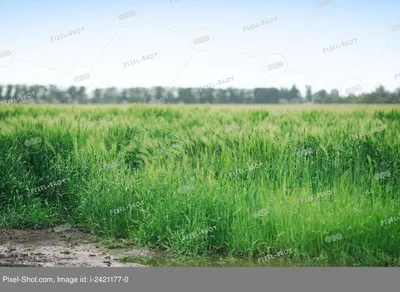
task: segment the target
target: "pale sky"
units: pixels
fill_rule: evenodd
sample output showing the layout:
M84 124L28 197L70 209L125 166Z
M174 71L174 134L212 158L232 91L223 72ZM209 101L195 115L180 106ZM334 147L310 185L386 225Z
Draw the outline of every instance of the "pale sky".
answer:
M289 87L294 84L303 91L305 85L313 85L313 91L356 87L361 84L363 91L370 91L381 84L391 90L400 87L400 24L400 3L396 1L339 1L276 1L196 1L192 0L124 1L99 0L63 1L40 0L22 1L0 0L1 17L0 22L0 84L53 84L61 86L86 86L91 90L97 87L133 87L166 86L197 87L212 83L217 88L231 86L241 88L268 87ZM230 78L230 82L218 85L218 80ZM136 61L143 56L148 56L148 60ZM68 31L75 31L80 33L68 35ZM318 3L327 3L318 9ZM63 38L56 37L65 34Z

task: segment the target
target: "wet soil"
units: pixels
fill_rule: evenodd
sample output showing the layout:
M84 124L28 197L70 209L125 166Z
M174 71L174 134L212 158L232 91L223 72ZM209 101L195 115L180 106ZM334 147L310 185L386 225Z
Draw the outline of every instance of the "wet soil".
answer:
M171 256L165 251L157 251L124 246L117 248L102 244L94 241L89 232L84 230L74 229L69 226L59 226L49 230L0 230L0 267L144 267L148 266L155 267L316 267L363 266L370 266L362 263L329 263L318 257L311 259L307 262L291 259L291 255L260 263L255 258L251 259L247 258L220 256L184 258ZM392 263L383 262L371 266L399 266Z
M143 267L143 265L134 263L123 263L118 261L119 256L113 255L105 248L90 242L90 234L82 230L71 229L62 227L51 230L0 230L0 266L13 267L117 267ZM138 250L132 249L130 254L147 256L149 252L145 250Z

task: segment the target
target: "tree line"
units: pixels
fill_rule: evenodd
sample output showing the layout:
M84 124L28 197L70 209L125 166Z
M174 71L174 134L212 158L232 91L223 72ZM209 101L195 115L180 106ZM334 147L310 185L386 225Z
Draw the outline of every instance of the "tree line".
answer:
M400 103L400 87L392 92L385 89L384 86L378 86L373 92L347 95L340 94L338 90L334 89L329 92L322 90L313 92L311 86L306 86L304 97L295 85L290 88L258 88L250 89L228 88L223 89L217 88L175 88L155 87L149 88L139 87L119 89L115 87L111 87L102 89L98 88L90 92L84 87L71 86L63 89L53 85L44 86L42 85L9 85L0 85L0 104L25 103L43 103L66 104L70 103L87 104L103 104L150 103L158 104L167 103L181 103L190 104L199 103L222 104L245 104L249 103L256 104L313 103Z

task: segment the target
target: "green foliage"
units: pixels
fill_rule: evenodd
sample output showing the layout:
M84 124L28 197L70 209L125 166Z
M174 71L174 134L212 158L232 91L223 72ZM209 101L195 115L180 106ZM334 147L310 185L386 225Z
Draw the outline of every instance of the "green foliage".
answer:
M32 86L7 84L7 90L2 91L4 87L0 84L0 104L8 105L16 103L41 104L119 104L134 103L157 104L176 104L180 103L191 104L202 104L206 103L217 104L278 104L312 102L317 104L360 103L391 104L400 102L400 87L391 92L387 91L382 85L369 92L356 91L357 94L347 94L345 90L341 92L334 88L331 92L323 90L313 93L311 86L306 86L305 97L294 84L290 89L284 88L256 88L252 89L230 88L166 88L158 86L151 88L126 88L120 89L113 87L102 89L96 88L91 92L87 92L85 87L78 87L72 86L62 90L53 85L46 86L36 85ZM14 98L9 94L14 91Z
M381 221L399 215L400 176L399 109L388 109L344 111L317 109L296 111L290 110L280 115L273 115L269 109L231 109L223 107L88 107L34 107L14 105L0 108L0 228L42 228L67 223L84 227L103 237L127 240L136 244L187 254L212 254L219 253L257 257L291 248L294 252L289 257L306 259L319 256L334 261L354 261L358 263L376 263L385 258L399 258L400 228L398 221L382 226ZM64 179L64 183L33 193L26 191ZM326 237L341 234L340 240L332 240L335 248L326 247ZM102 120L90 127L81 126L91 120L97 120L115 114L114 119ZM330 196L317 195L334 189ZM373 131L382 124L387 126L381 131ZM369 133L358 138L351 138L358 133ZM299 155L303 149L312 149L303 155ZM313 195L314 200L303 200ZM215 227L212 231L201 232Z

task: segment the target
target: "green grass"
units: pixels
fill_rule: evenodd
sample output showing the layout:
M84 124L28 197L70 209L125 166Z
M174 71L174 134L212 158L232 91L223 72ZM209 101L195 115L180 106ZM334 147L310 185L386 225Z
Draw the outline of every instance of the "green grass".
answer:
M400 220L381 225L381 220L399 216L400 173L400 109L382 108L340 111L341 107L307 109L274 116L268 108L188 107L90 107L0 106L0 228L45 228L65 223L85 228L104 238L126 239L138 245L162 249L188 255L228 254L255 258L292 248L291 258L307 259L319 256L335 262L377 264L383 261L397 261L400 255ZM56 184L33 193L28 191L65 179L64 183ZM341 233L341 239L328 243L325 239ZM375 175L389 171L390 175L376 180ZM40 142L27 146L25 141L39 138ZM359 139L352 139L353 134L370 133ZM387 126L383 131L373 131L383 124ZM91 126L83 125L91 120L99 122ZM214 226L215 231L201 232ZM331 195L317 196L331 190ZM305 200L312 195L316 197L312 201ZM113 118L99 120L113 114Z

